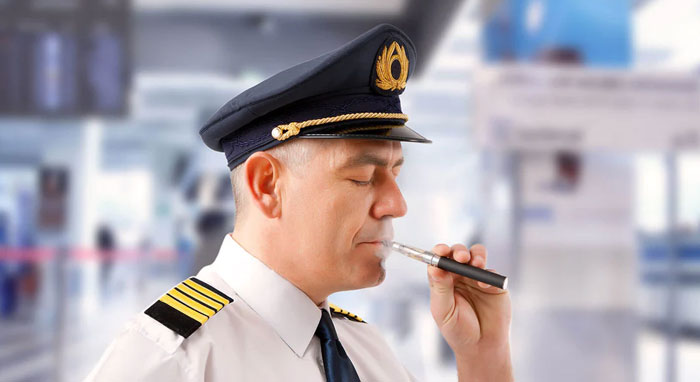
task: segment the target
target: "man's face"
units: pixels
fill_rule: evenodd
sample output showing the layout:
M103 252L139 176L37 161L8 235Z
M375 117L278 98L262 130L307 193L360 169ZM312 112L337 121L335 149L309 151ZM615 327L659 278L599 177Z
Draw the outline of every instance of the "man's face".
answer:
M407 207L396 181L403 160L400 142L376 140L330 139L323 142L299 175L287 172L283 195L283 204L281 220L289 231L289 246L295 261L301 262L309 277L316 277L333 286L335 290L349 290L377 285L383 281L385 274L381 256L386 250L379 241L393 238L391 219L405 215Z

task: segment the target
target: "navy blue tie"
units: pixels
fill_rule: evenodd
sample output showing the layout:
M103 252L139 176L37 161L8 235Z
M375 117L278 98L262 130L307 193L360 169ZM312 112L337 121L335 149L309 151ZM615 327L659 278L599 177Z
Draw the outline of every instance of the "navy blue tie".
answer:
M327 382L360 382L359 377L350 359L341 345L329 314L327 310L321 309L322 315L318 326L314 334L320 339L322 355Z

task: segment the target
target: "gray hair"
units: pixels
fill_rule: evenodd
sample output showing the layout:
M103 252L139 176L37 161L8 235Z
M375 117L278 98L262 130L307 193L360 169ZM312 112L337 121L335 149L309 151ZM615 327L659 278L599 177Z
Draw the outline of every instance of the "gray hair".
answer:
M281 162L295 174L299 174L303 165L307 164L310 159L316 154L318 143L316 139L294 139L265 151ZM234 200L236 211L236 222L238 222L240 217L245 213L248 204L247 195L245 191L246 185L243 171L245 162L243 162L232 169L230 173L230 178L233 191Z

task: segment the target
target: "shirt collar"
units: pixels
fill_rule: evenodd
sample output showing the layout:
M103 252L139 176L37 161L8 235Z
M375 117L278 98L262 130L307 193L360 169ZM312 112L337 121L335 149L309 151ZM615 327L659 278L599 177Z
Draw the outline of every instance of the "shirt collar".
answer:
M298 356L302 357L314 334L321 317L320 308L328 310L328 303L325 299L321 306L317 306L306 294L247 251L227 233L216 259L212 264L213 270L234 290L239 297L276 331L281 338Z

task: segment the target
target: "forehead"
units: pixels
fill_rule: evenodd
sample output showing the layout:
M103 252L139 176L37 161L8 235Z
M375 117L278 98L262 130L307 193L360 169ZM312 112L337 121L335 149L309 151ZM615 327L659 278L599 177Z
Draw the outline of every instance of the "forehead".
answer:
M387 166L392 166L402 158L402 150L401 143L397 141L385 140L343 139L332 139L329 145L325 146L326 155L324 157L330 167L338 169L347 167L353 165L371 164L378 161L357 160L371 158L386 162Z

